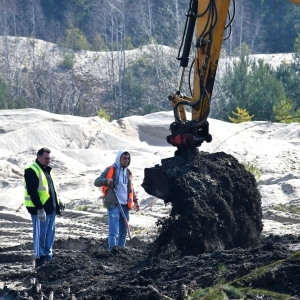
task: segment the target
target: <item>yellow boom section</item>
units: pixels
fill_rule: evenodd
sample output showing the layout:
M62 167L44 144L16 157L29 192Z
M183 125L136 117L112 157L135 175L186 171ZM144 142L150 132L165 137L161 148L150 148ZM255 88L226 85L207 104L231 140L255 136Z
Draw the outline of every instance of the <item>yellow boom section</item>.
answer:
M228 11L229 10L230 0L220 0L216 1L204 0L198 0L198 16L196 23L196 50L194 66L194 85L193 102L200 101L199 107L195 107L192 111L192 119L200 123L206 120L209 114L210 104L210 100L212 92L217 69L219 57L221 49Z
M297 5L300 5L300 0L287 0Z
M188 64L187 52L188 46L183 50L182 57L179 58L181 61L182 72L178 92L171 94L168 99L172 101L174 111L183 123L187 121L185 107L184 105L178 105L178 103L189 102L192 107L192 120L196 122L200 125L206 122L210 109L210 100L212 92L218 64L226 23L227 16L230 4L230 0L191 0L188 15L190 19L189 24L185 39L186 45L190 43L186 41L191 39L192 34L196 40L196 44L192 46L195 48L194 61L194 76L193 89L191 97L181 93L182 84L184 71ZM193 28L194 25L190 26L194 21L195 19L195 28ZM190 32L192 27L194 32Z

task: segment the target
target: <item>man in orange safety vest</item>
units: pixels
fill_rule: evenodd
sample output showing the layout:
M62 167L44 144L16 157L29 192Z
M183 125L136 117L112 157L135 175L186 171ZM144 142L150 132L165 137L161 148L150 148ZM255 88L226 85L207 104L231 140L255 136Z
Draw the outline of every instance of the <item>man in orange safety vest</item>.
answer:
M104 206L107 208L108 214L108 225L109 229L108 240L109 249L115 246L125 247L127 232L126 224L129 220L129 211L135 207L135 211L139 211L139 204L133 188L132 179L132 174L128 168L131 158L128 151L119 150L117 154L115 163L105 169L99 177L95 180L94 185L102 188ZM126 218L125 223L124 221L121 209L122 209Z

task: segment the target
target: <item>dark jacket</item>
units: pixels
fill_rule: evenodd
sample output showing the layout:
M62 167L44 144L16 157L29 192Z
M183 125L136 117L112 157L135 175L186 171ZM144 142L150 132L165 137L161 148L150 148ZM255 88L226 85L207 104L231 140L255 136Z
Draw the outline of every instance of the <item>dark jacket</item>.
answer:
M103 199L103 201L104 207L109 208L113 208L118 202L111 188L109 188L106 195ZM107 184L107 179L106 177L109 171L110 167L107 167L95 181L94 184L96 187L100 187ZM126 172L127 176L128 188L128 192L130 189L131 184L130 177L131 171L127 168ZM117 173L115 170L113 177L115 183L113 185L114 189L117 186L119 179L117 175L115 174ZM115 168L116 168L116 164L111 165Z
M29 213L33 215L37 215L37 209L44 209L47 215L48 214L52 214L56 209L56 214L60 215L61 214L60 209L58 203L58 199L56 191L55 192L55 197L54 202L51 195L51 192L50 195L49 199L45 202L44 207L42 204L39 197L38 192L39 180L34 170L30 168L26 169L25 168L24 178L26 182L27 191L30 196L33 203L34 203L35 207L26 207ZM50 173L52 169L50 166L46 167L42 166L36 159L36 162L41 168L45 174L48 182L48 185L53 185L53 183L48 181L52 179L46 174L50 174ZM54 203L56 203L56 205L54 208Z
M126 167L127 168L123 168L120 164L120 160L121 156L124 152L129 152L127 151L119 150L116 157L115 162L115 163L111 165L115 168L115 169L113 177L114 181L113 188L115 188L117 196L119 192L118 187L121 183L119 181L119 175L121 167L125 172L126 176L125 180L122 181L126 184L127 182L127 188L126 199L128 198L128 194L131 190L131 174L130 170ZM114 193L113 194L113 189L109 188L103 200L104 207L109 208L113 208L118 202ZM94 184L97 187L106 186L107 184L107 175L111 167L107 167L95 181ZM133 200L136 201L136 196L134 190L133 191ZM130 160L129 163L130 165Z

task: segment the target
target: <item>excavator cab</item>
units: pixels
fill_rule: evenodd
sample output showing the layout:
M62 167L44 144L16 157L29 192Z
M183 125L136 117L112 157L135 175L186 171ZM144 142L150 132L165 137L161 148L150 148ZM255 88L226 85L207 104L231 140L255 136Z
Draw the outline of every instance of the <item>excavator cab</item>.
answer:
M161 164L144 170L144 180L142 186L147 193L161 199L168 200L170 193L171 182L169 182L170 174L173 166L182 166L187 162L192 160L199 151L198 149L204 141L208 143L212 141L212 137L209 131L208 117L210 112L210 105L212 92L218 64L219 57L223 40L229 37L235 10L235 4L233 0L233 14L231 17L229 12L230 4L230 0L190 0L188 11L186 17L185 27L182 41L177 58L180 62L181 72L179 83L177 91L171 94L168 98L172 103L175 121L170 125L171 134L166 137L167 142L177 148L174 157L161 160ZM190 96L185 95L182 91L184 75L185 71L188 66L195 72L188 72L194 74L193 85L188 85L194 87L190 91ZM195 50L194 58L191 64L189 64L189 58L193 41ZM192 112L191 116L191 120L187 120L185 107L190 106ZM224 32L228 30L229 34L224 38ZM228 23L226 23L228 15Z

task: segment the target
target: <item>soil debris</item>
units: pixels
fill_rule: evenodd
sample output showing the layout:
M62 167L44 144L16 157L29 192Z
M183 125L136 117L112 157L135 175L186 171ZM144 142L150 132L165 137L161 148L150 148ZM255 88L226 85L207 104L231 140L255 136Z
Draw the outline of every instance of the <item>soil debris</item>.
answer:
M277 299L263 294L262 289L298 298L300 294L300 265L299 258L300 236L272 236L261 238L262 222L261 200L254 176L246 170L233 156L222 153L209 154L201 152L195 160L186 165L173 166L165 170L172 185L172 195L168 201L172 203L172 209L169 217L158 222L158 235L152 244L143 240L137 245L124 248L114 247L110 252L107 248L107 241L87 238L57 240L54 245L55 253L52 261L34 269L32 263L31 250L22 251L22 256L15 255L20 250L18 246L0 250L1 267L0 272L0 282L6 283L0 293L0 299L25 299L38 300L43 295L48 298L53 294L53 300L63 299L100 300L156 300L165 299L184 300L194 291L227 283L237 288L244 287L251 288L244 299ZM255 276L251 275L257 268L268 266L264 271ZM224 291L229 299L237 298L231 291Z
M258 246L247 248L236 248L229 250L216 250L210 253L206 253L174 259L172 255L161 258L156 258L151 255L153 248L151 244L146 243L136 248L120 248L116 247L109 251L107 249L106 240L92 241L97 250L78 251L74 250L56 250L53 260L40 267L33 269L29 262L9 264L9 255L1 252L0 256L7 255L7 262L1 265L0 281L5 282L5 286L0 292L0 300L17 299L29 299L40 300L42 293L48 298L52 291L54 300L60 299L105 300L130 299L135 300L155 300L166 299L183 300L183 292L188 294L197 289L215 286L222 282L227 283L236 282L232 284L237 287L241 286L254 288L248 294L247 299L274 299L263 295L258 289L271 291L296 297L300 297L299 281L300 277L300 267L299 256L286 260L294 252L295 247L300 248L300 238L293 236L270 236L261 240ZM251 277L249 274L260 267L269 265L273 263L261 276ZM275 262L287 260L277 266ZM40 283L41 291L36 288ZM32 278L37 278L34 284ZM75 239L72 244L76 244Z

